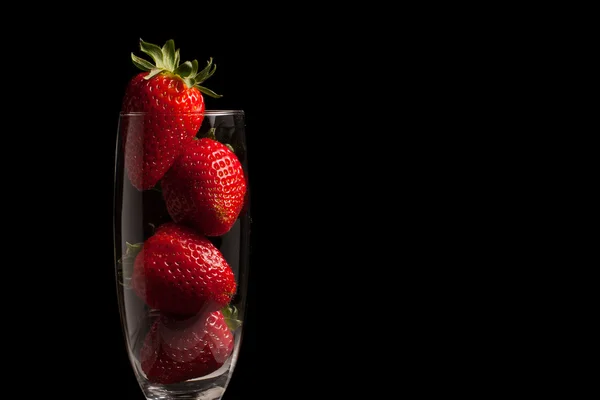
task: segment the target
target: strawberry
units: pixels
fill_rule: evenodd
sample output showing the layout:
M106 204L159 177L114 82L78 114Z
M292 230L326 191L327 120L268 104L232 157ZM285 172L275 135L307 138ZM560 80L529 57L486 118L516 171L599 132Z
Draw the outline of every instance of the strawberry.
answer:
M216 67L210 59L204 69L199 72L197 60L180 63L180 50L175 48L173 40L169 40L162 48L140 40L140 49L154 60L154 64L131 54L134 65L142 70L129 81L126 87L120 114L142 113L122 118L121 133L124 146L125 167L132 185L139 190L146 190L155 186L172 164L183 148L197 133L203 120L205 105L204 94L217 98L221 96L199 85L214 74Z
M247 184L241 162L230 148L212 137L208 136L193 141L187 146L173 164L171 168L165 175L161 183L161 187L167 210L173 221L191 226L207 236L219 236L228 232L236 221L246 200Z
M146 336L140 352L141 368L150 382L164 384L176 383L210 374L222 366L232 353L234 346L234 338L221 311L216 311L209 313L204 313L188 319L182 320L163 315L156 319Z
M233 271L220 251L205 237L199 234L191 228L171 222L167 222L156 229L153 235L146 240L134 261L131 286L135 292L150 307L166 313L187 316L206 311L214 311L220 309L229 303L236 291L236 283Z

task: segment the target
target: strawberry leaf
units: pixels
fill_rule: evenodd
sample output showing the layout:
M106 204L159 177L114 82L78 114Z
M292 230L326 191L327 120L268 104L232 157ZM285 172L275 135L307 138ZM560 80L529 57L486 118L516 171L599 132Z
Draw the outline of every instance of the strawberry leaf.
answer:
M207 75L202 79L202 82L206 80L212 76L215 72L217 67L216 64L213 64L213 68L210 70L209 71ZM200 81L199 83L201 83Z
M222 142L217 139L216 134L216 129L218 128L212 127L208 130L208 131L201 135L199 136L202 138L208 138L223 143L231 152L235 153L235 149L234 148L231 144ZM196 139L198 138L197 136Z
M216 94L215 92L205 87L197 85L195 85L201 92L209 96L215 98L219 98L224 96L222 95Z
M207 65L203 70L198 73L196 77L196 82L201 83L207 79L210 73L211 67L213 66L212 62L212 58L210 58L208 62L207 60Z
M149 79L156 75L157 75L163 71L162 69L155 68L151 70L149 74L144 77L144 79L148 80Z
M220 311L223 313L224 318L230 318L237 319L239 314L239 313L236 307L232 305L227 305Z
M133 244L126 242L127 247L125 253L122 258L118 260L119 267L117 272L118 272L119 283L124 286L128 288L133 272L133 268L135 259L142 248L144 243L139 243Z
M200 137L212 139L213 140L217 140L216 137L216 129L215 127L212 127Z
M144 71L149 71L155 68L155 66L151 63L131 53L131 57L134 64L135 66Z
M185 78L190 77L193 71L193 67L192 62L186 61L177 68L173 73L177 74L183 78Z
M224 317L226 323L231 331L235 331L240 325L241 327L242 321L239 319L237 307L231 305L226 305L221 311Z
M174 65L176 69L179 65L180 61L180 51L178 48L175 53Z
M175 62L175 50L174 41L171 39L166 42L163 46L161 50L164 67L169 71L173 71L176 67Z
M158 46L150 43L145 42L140 39L140 49L151 57L155 63L155 66L158 68L165 69L165 66L163 62L163 53L162 49Z
M236 319L226 318L225 321L228 327L231 331L234 331L242 325L242 321Z
M162 190L161 181L158 181L155 186L153 186L150 190L156 191L157 192L162 193Z
M187 78L182 78L182 79L189 88L190 86L190 88L194 86L194 82L192 78L186 77Z

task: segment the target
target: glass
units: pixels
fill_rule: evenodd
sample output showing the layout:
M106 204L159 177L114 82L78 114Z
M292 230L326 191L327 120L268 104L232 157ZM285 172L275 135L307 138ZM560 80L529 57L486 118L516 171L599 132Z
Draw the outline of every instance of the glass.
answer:
M119 115L116 149L114 204L114 245L117 294L126 350L135 375L146 399L221 399L233 374L241 345L248 281L250 217L249 213L250 191L248 176L244 112L240 110L206 110L200 113L170 114L123 113ZM175 146L157 140L154 131L155 126L169 129L183 142ZM188 140L176 130L190 121L200 125L197 134Z

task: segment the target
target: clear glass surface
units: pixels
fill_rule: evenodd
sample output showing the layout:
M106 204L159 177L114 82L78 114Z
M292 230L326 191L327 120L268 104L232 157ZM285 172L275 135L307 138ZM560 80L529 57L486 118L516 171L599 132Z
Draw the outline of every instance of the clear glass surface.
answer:
M116 151L114 205L114 240L115 268L119 310L123 327L125 348L141 390L147 399L221 399L233 374L241 345L246 299L249 263L250 203L244 112L240 110L207 110L196 114L157 114L133 113L119 115ZM189 125L200 126L195 135L189 138L181 133L180 127Z

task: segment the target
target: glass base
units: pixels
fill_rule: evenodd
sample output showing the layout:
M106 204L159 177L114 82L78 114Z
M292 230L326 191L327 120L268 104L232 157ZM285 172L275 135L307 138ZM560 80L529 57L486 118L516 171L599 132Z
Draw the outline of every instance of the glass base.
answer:
M142 386L142 390L147 400L176 400L180 399L197 400L220 400L225 392L225 388L214 383L215 386L208 388L198 389L198 391L191 391L189 387L188 387L180 393L172 389L167 390L160 386L152 385Z
M160 384L154 384L143 381L139 384L147 400L175 400L179 399L202 400L219 400L223 396L229 380L230 374L230 364L228 363L218 370L218 374L211 374L211 376L196 380L190 381L179 384L164 385Z
M196 400L220 400L223 396L231 378L239 351L240 341L240 334L238 330L236 337L234 355L223 365L219 369L208 375L198 378L175 384L168 385L151 383L146 380L138 362L132 356L132 360L134 367L134 371L137 376L141 388L147 400L177 400L181 399Z

